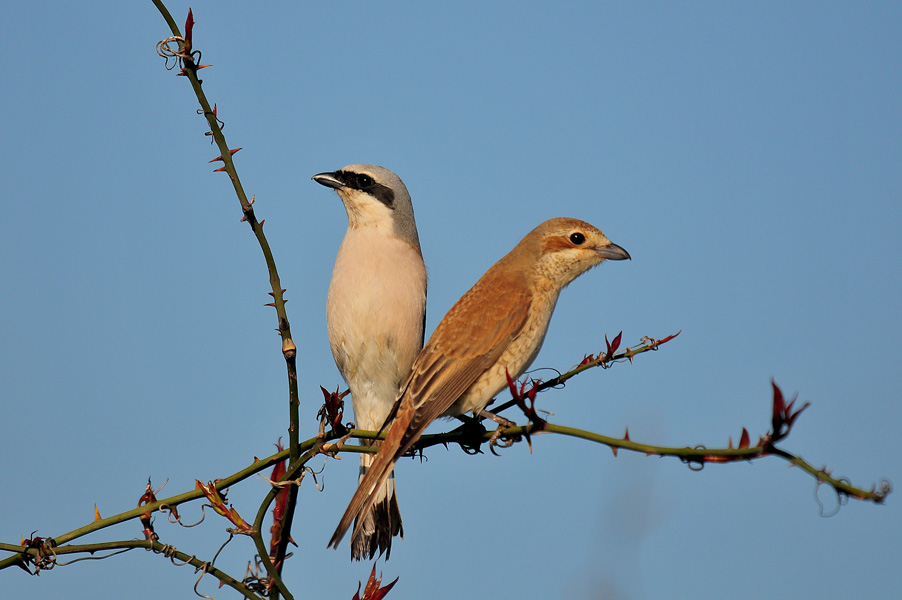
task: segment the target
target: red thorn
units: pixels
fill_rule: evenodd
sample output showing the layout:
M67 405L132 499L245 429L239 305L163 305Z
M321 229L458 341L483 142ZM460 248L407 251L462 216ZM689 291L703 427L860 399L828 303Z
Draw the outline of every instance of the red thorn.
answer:
M197 65L196 68L198 70L209 67L210 67L214 66L210 64L206 64L202 65Z
M265 221L265 219L260 221L259 220L259 225L262 227L264 225Z
M222 155L220 155L215 158L209 161L209 163L215 162L218 161L222 161L224 160ZM241 147L238 148L229 150L229 155L231 156L233 155L242 149ZM202 67L197 67L200 68Z
M274 302L272 303L267 303L263 306L268 306L275 307L275 303Z
M221 172L226 171L226 167L224 166L219 168L218 168L213 171L215 172Z
M618 448L615 446L611 446L611 449L613 454L615 458L618 456Z
M630 441L628 427L626 427L624 438L623 437L624 441Z
M738 448L742 449L744 448L748 448L750 442L749 435L745 427L743 427L739 443Z
M675 334L673 334L666 337L661 340L658 341L656 345L660 345L665 343L675 338L681 334L682 330L680 330Z

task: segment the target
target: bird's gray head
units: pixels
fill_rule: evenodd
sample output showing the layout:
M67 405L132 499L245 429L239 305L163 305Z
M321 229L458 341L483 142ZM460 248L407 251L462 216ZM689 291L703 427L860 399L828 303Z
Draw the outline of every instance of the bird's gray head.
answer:
M419 247L417 232L411 199L405 184L394 172L379 166L364 164L353 164L336 171L320 173L311 178L319 184L335 189L342 200L348 214L349 228L367 227L384 228Z
M532 231L512 250L511 255L516 255L527 264L534 265L534 274L548 282L555 288L563 288L584 272L606 260L624 260L632 258L626 250L610 241L600 230L588 223L577 219L567 218L556 218L543 222Z

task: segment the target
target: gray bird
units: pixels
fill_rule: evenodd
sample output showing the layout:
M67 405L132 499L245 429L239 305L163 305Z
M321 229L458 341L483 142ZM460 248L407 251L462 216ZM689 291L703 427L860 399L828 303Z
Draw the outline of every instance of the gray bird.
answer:
M336 190L347 212L348 228L337 255L327 299L327 322L330 345L336 365L350 388L356 426L361 429L380 430L396 401L401 383L407 376L424 340L427 277L420 247L411 199L406 186L396 174L382 167L358 164L313 176L314 181ZM372 559L384 552L388 560L393 536L404 534L395 489L394 471L384 476L373 493L372 504L358 515L351 547L352 560ZM374 458L374 454L361 453L359 478L362 482Z

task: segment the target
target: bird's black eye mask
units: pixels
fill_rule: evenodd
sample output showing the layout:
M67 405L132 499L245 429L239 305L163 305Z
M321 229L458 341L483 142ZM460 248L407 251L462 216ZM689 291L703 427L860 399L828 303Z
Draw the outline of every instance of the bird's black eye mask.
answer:
M347 171L339 171L335 174L349 187L369 194L389 208L394 208L394 194L393 190L386 186L376 182L372 177L366 174Z

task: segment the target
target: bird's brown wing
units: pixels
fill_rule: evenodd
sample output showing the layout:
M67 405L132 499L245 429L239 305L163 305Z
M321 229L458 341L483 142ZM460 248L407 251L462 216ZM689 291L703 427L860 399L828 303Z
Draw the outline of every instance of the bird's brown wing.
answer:
M521 332L527 320L532 297L524 281L491 277L492 269L449 310L414 363L411 373L401 388L401 398L384 442L349 504L328 545L336 547L357 515L365 513L374 502L374 491L389 475L396 460L413 445L428 425L448 410L485 371L497 361L507 347Z
M414 363L411 373L402 388L402 408L412 409L414 413L396 457L406 452L430 423L443 414L497 361L510 344L522 331L527 320L532 297L525 283L515 280L502 281L497 278L484 277L450 309Z

